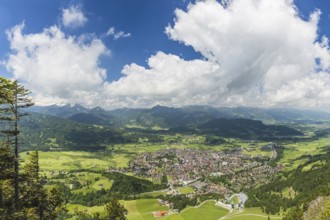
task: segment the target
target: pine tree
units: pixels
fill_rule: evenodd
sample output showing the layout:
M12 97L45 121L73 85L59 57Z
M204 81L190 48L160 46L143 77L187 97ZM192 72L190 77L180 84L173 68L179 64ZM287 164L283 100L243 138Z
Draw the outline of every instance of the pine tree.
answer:
M63 194L58 187L53 187L55 188L52 188L48 196L47 201L47 206L45 206L45 208L44 219L48 219L53 220L51 219L56 219L57 215L62 213L66 213L67 211L65 207L63 197L64 197Z
M38 151L30 152L29 159L26 163L23 168L23 172L20 179L21 203L22 209L27 219L42 219L42 208L43 205L42 200L43 197L47 196L39 179L39 170L38 155Z
M117 199L113 199L108 203L107 203L105 208L107 215L107 219L112 220L126 220L125 214L126 215L127 213L127 209L125 209L123 205L121 205Z
M52 189L49 194L43 187L42 182L39 177L38 150L31 153L29 159L25 164L22 171L19 173L19 133L18 122L21 117L27 114L20 111L33 105L32 101L27 97L29 93L25 88L16 81L12 81L0 76L0 112L1 136L5 142L4 146L0 145L0 219L8 220L17 219L26 219L51 220L56 219L59 212L66 212L63 203L63 197L60 191L56 188Z
M18 147L19 143L18 139L19 135L18 122L20 118L27 114L21 112L21 108L22 109L32 106L33 104L30 98L26 97L29 95L29 91L19 84L17 80L12 81L2 77L0 77L0 107L0 120L7 121L7 129L2 131L2 133L6 134L8 138L8 142L13 146L14 150L14 199L15 209L17 213L19 210L19 160Z
M0 219L13 219L14 213L14 191L12 185L13 187L14 167L14 158L7 144L1 144L0 147Z

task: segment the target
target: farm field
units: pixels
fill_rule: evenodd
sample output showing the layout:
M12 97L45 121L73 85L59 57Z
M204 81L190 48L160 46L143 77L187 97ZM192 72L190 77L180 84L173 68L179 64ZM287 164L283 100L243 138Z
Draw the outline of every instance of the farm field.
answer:
M185 194L194 193L195 191L193 188L188 186L189 187L182 187L178 188L178 189L181 194Z
M79 151L73 151L51 152L47 152L39 151L39 163L41 170L57 171L62 170L68 171L73 170L81 169L100 170L104 170L109 168L109 164L111 164L111 158L107 156L103 157L100 156L96 153L87 152ZM28 154L27 152L24 152L19 155L23 160L27 158Z
M168 144L167 142L159 144L142 143L130 144L122 144L109 146L111 153L105 154L96 152L74 151L39 151L39 163L41 170L50 171L57 171L61 170L65 171L81 169L94 170L99 171L108 169L110 166L120 168L128 167L129 161L139 154L149 152L155 152L164 149L173 148L178 149L193 148L203 150L212 149L210 150L220 151L226 149L232 149L232 147L243 147L243 153L253 156L258 155L263 155L267 157L271 157L271 152L261 150L258 148L268 143L264 142L257 143L257 146L251 146L246 142L236 139L226 139L227 143L223 145L208 146L202 143L199 139L203 139L203 136L181 137L180 135L180 143L172 144ZM23 162L28 156L28 152L23 152L19 154ZM196 138L200 143L193 143Z
M110 189L112 185L112 181L105 177L100 174L96 173L84 172L80 172L77 174L75 174L75 176L80 183L80 184L85 185L87 185L79 189L71 191L74 193L81 193L85 194L92 191L95 191L103 189ZM90 184L87 186L88 181Z
M232 202L230 203L237 204L239 203L239 199L238 196L234 196L230 201Z
M94 206L90 207L78 204L72 204L68 203L66 207L69 213L73 215L77 212L82 212L86 214L92 215L98 212L99 213L104 213L105 209L104 210L105 206ZM72 220L76 219L76 217L74 215L73 217L69 219Z
M199 206L197 207L189 207L181 211L180 213L171 215L161 218L159 219L166 220L188 220L199 219L216 220L224 216L229 212L225 209L217 206L215 206L215 201L206 201Z
M159 196L165 196L167 191L166 189L165 191L163 190L159 191L157 191L144 193L138 194L137 197L150 197L157 198Z
M155 219L155 218L152 213L156 211L166 210L167 212L168 208L167 206L160 206L158 203L157 199L142 199L140 200L130 200L126 201L122 200L119 202L128 210L128 214L127 216L128 220L151 220ZM82 212L87 214L92 215L98 212L102 215L104 214L105 210L105 206L94 206L90 207L77 204L69 204L68 203L67 208L70 214L73 214L77 212ZM71 220L75 219L75 215L74 217L70 218Z
M283 153L283 157L279 160L279 163L286 167L286 170L290 170L295 169L300 165L307 161L307 159L305 158L299 159L300 157L305 156L311 156L325 153L325 151L323 151L323 147L327 146L330 141L330 137L325 137L327 138L322 138L317 140L309 141L303 141L295 143L290 143L286 145ZM307 167L306 170L311 167Z
M243 210L245 211L236 211L225 216L220 219L222 220L264 220L268 219L268 215L262 212L260 208L247 208ZM282 219L282 216L276 215L269 215L271 220L277 220Z
M121 202L125 207L128 211L128 215L127 216L128 220L151 220L155 219L152 213L156 211L168 210L168 206L160 206L158 203L157 199L143 199L139 200L135 200L123 201Z

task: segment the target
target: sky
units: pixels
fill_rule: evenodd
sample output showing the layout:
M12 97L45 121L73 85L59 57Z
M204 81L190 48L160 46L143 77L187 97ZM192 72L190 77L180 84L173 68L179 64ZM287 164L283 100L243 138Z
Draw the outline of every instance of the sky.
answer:
M107 109L128 108L147 108L157 105L177 107L192 105L209 105L217 107L247 106L252 107L286 107L316 109L329 111L330 103L330 1L326 0L178 0L99 0L95 1L79 0L54 0L50 1L38 0L1 0L0 5L0 75L12 79L16 79L32 92L33 99L37 105L66 104L79 104L89 107L99 106Z

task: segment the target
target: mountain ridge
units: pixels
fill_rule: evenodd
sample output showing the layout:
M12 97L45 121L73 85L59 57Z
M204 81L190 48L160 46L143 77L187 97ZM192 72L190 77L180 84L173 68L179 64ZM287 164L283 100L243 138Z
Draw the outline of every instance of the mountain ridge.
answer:
M157 127L165 129L183 126L197 126L212 120L219 118L243 118L255 120L260 120L267 124L288 123L310 123L326 121L330 121L330 113L318 111L283 108L271 108L267 109L263 108L239 107L222 107L218 108L210 106L188 106L180 108L169 107L157 105L151 108L140 108L134 109L127 108L111 110L107 110L97 107L89 109L80 105L74 105L56 106L41 107L37 106L28 110L30 111L50 115L72 120L81 123L112 126L115 127L135 127L139 128L143 127L148 129Z

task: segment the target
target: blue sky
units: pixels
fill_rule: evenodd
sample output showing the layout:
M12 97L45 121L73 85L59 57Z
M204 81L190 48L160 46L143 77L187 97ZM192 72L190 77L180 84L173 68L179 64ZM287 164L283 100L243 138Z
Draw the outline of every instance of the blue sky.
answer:
M139 1L129 0L70 1L58 0L49 1L37 0L3 0L0 4L0 54L2 75L20 80L32 92L37 104L78 103L89 106L99 105L106 108L133 107L150 107L157 104L173 106L194 105L280 107L296 107L325 109L329 107L330 93L329 76L330 56L328 38L330 38L330 2L325 0L296 0L292 2L285 0L280 0L276 3L272 0L234 0L230 1L146 0ZM225 8L225 2L229 2Z
M82 28L63 28L64 32L71 35L77 35L87 33L92 33L100 37L112 27L131 33L132 37L126 39L114 40L106 37L102 39L107 47L112 51L112 57L102 57L102 66L106 67L108 72L108 80L117 79L120 77L120 72L124 65L130 63L135 62L144 65L147 58L158 51L162 51L172 53L183 56L188 59L199 57L201 56L191 48L170 40L169 40L164 31L168 23L172 23L174 18L174 10L177 8L186 8L189 2L174 0L163 0L159 1L149 0L138 1L130 0L115 0L107 1L105 0L96 2L90 1L60 1L56 0L52 1L34 0L29 1L15 0L5 0L0 3L0 34L0 42L2 46L1 57L5 57L9 52L9 43L5 31L24 21L26 25L25 29L25 33L35 33L40 32L45 28L55 24L62 25L60 17L62 9L70 7L72 5L80 5L85 16L88 17L88 22Z

